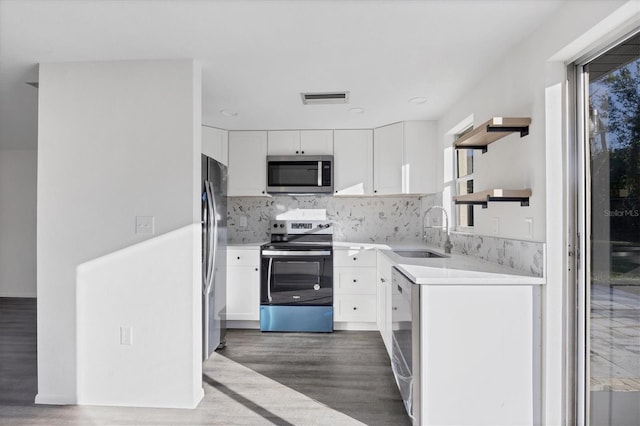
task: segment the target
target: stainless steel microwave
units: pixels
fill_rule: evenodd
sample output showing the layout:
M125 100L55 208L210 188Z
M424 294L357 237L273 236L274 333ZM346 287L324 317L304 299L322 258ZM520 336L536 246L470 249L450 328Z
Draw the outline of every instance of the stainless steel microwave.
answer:
M291 193L295 194L308 193L333 193L333 156L323 155L316 156L312 155L296 155L294 156L267 156L267 193Z

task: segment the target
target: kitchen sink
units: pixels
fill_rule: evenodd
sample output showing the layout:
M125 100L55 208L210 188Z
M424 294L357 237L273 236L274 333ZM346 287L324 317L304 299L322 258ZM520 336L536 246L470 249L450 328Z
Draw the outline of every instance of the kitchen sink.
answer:
M424 249L405 249L401 250L392 250L392 252L402 257L411 258L444 258L448 256Z

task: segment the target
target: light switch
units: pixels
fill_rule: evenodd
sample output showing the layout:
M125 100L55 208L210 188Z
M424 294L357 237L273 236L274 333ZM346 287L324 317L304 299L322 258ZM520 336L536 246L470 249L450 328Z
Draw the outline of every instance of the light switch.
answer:
M120 344L123 345L128 345L128 346L132 345L132 327L126 326L121 326L120 329Z
M525 238L533 238L533 218L531 217L527 217L529 218L525 218Z
M136 234L154 234L155 230L154 229L154 216L136 216L136 228L135 230Z
M499 235L499 217L493 217L491 221L491 231L492 235Z
M247 227L247 217L245 216L240 216L240 227L245 228Z

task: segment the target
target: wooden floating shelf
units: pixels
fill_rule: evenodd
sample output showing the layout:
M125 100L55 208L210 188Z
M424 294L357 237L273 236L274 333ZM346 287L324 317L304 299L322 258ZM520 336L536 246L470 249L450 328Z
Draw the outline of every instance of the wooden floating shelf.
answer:
M531 122L531 118L523 117L512 118L506 117L494 117L458 139L454 143L455 149L481 149L483 153L487 151L487 146L492 143L506 136L511 133L519 132L521 137L523 137L529 134L529 126Z
M520 202L521 206L529 206L529 199L532 193L531 189L493 189L464 195L453 196L454 204L480 205L484 208L487 208L488 202Z

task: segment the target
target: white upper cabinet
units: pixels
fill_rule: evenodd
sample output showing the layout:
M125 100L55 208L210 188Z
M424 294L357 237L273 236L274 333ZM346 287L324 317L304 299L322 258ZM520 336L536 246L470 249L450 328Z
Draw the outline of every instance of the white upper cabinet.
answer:
M441 174L439 171L439 159L441 160L442 151L438 149L437 136L437 129L435 121L403 121L404 128L403 159L403 193L412 194L424 194L437 192L442 190L439 178Z
M440 186L438 178L438 154L435 122L425 121L406 121L374 129L374 195L397 194L417 194L432 193L438 191Z
M268 131L268 155L333 155L333 130L282 130L278 131Z
M363 130L334 130L334 185L335 195L373 195L373 131L369 129Z
M300 154L300 130L283 130L281 131L268 131L268 155L293 155Z
M259 196L266 195L266 166L267 144L267 131L229 131L229 181L228 196Z
M374 129L374 195L397 194L402 193L402 176L404 127L402 122L389 125Z
M306 155L334 155L334 130L302 130L300 133L300 153Z
M214 159L223 164L228 166L228 131L216 128L206 126L202 126L201 131L202 144L201 149L202 153Z

